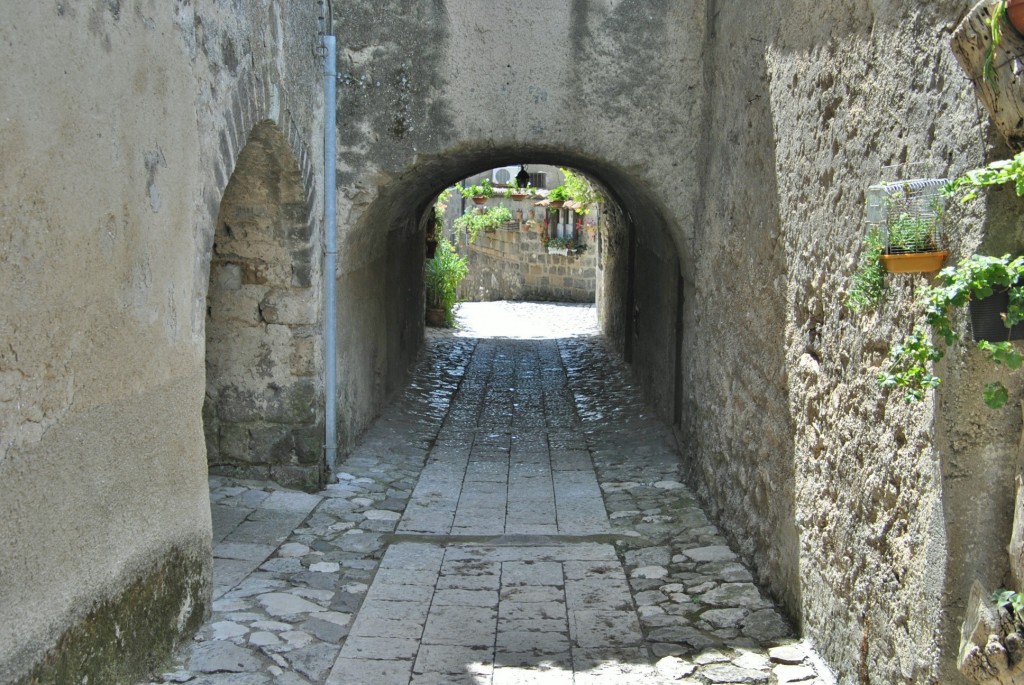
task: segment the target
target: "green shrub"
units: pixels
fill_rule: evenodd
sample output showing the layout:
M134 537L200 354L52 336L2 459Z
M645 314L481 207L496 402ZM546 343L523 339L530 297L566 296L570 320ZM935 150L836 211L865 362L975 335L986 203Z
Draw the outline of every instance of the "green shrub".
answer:
M512 221L513 217L510 210L504 206L491 207L481 214L471 210L454 221L453 225L459 234L465 233L469 238L470 242L475 242L480 230L495 230L502 224Z
M457 288L459 284L468 274L468 266L466 258L457 254L452 245L447 239L440 237L434 258L427 261L425 279L427 307L431 309L441 309L445 311L445 317L446 325L451 326L455 323L453 310L457 300Z

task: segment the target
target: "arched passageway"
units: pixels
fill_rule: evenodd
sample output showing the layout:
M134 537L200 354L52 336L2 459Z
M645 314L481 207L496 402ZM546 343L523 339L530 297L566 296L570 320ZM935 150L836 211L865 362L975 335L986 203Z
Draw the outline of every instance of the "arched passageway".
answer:
M367 307L373 300L356 295L364 310L380 308L388 323L371 334L390 346L388 355L373 355L377 362L368 370L342 365L343 387L368 388L385 376L389 393L396 390L417 349L419 336L414 332L422 315L422 282L416 264L422 262L424 237L433 218L432 204L439 193L459 180L490 169L519 163L552 164L573 167L593 179L607 199L602 217L601 268L597 278L597 298L602 330L628 361L641 357L645 362L635 367L649 401L663 419L676 423L682 410L676 379L681 376L679 352L683 333L684 250L677 244L661 206L645 189L641 181L606 161L527 146L507 149L484 147L471 152L464 148L412 168L376 188L376 199L361 208L358 220L345 235L341 249L342 272L338 292L356 291L382 298L379 305ZM338 326L343 348L354 350L366 343L359 326ZM359 425L364 421L343 418L342 424ZM367 316L366 312L351 311L352 315Z
M299 166L278 126L269 120L254 126L223 195L217 219L211 260L206 323L206 391L204 419L210 473L247 478L268 478L289 486L316 487L322 482L322 387L317 375L321 365L320 293L315 286L319 273L313 228Z

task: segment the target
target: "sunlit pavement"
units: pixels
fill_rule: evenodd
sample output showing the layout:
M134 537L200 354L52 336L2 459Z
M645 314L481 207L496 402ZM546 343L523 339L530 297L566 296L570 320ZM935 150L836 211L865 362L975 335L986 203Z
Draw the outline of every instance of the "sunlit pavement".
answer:
M594 306L502 302L461 304L457 331L431 331L410 387L364 435L358 448L340 465L337 482L315 495L286 491L270 484L211 479L215 550L215 613L174 669L155 679L166 682L272 684L329 683L333 685L572 683L834 683L809 646L792 638L788 625L679 478L680 458L671 432L644 407L621 365L597 338Z

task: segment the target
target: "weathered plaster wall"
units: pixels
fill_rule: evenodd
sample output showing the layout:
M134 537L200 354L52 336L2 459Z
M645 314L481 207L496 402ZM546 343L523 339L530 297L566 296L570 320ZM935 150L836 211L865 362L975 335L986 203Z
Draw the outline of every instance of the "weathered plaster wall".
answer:
M296 96L280 86L287 75L306 82L319 71L308 57L317 28L315 9L286 9L274 1L195 6L151 1L104 2L17 3L4 8L0 42L5 46L0 91L5 117L0 135L0 257L0 513L0 682L17 682L25 676L60 683L72 675L95 682L126 682L153 665L204 615L209 597L210 521L201 412L204 390L204 319L211 241L220 198L250 128L261 119L275 120L304 161L303 141L314 141L315 91Z

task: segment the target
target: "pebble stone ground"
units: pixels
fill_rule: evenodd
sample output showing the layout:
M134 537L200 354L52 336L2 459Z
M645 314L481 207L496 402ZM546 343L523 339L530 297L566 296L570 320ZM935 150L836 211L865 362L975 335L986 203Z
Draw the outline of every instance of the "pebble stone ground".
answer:
M809 645L801 642L682 482L673 434L642 404L623 367L597 337L593 306L493 303L461 306L459 332L431 332L408 390L375 422L340 468L336 481L317 495L290 491L269 483L210 478L214 531L214 599L212 616L170 669L153 676L152 682L203 685L343 685L680 684L762 683L828 685L835 682Z

